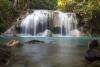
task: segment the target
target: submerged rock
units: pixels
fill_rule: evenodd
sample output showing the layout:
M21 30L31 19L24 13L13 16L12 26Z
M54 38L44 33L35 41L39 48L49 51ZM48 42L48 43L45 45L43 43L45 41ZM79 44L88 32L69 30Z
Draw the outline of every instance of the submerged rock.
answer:
M41 43L46 43L44 41L36 40L33 40L25 42L26 43L32 44Z
M20 41L14 40L12 40L8 42L7 45L7 46L11 47L15 47L13 48L18 47L19 47L23 45Z
M100 60L90 63L85 64L88 66L86 67L100 67Z
M5 45L1 46L3 45L0 45L0 67L3 65L8 65L10 60L11 55L11 51L10 48Z

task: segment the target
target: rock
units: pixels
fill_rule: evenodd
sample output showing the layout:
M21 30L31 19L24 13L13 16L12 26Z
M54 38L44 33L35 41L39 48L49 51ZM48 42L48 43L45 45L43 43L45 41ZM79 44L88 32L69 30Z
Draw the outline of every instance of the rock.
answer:
M52 36L52 32L49 30L45 30L42 36L50 36L48 37Z
M52 32L51 31L47 29L48 30L46 30L43 32L37 34L36 36L38 36L47 37L45 36L51 37L52 36Z
M100 67L100 60L98 61L96 61L92 63L88 64L88 67Z
M14 47L19 47L23 45L20 41L14 40L12 40L6 44L8 45L7 46L12 47L16 48Z
M81 33L78 29L73 29L75 30L72 30L70 34L72 35L70 36L74 36L78 37L82 34Z
M25 43L33 44L40 43L46 43L43 41L36 40L32 40Z
M5 36L16 36L16 34L15 25L14 25L2 34Z
M52 30L53 34L61 34L62 32L62 35L65 35L66 34L65 29L64 27L60 28L62 27L54 27ZM63 31L61 32L61 28Z
M0 67L3 65L8 65L10 60L11 55L11 51L10 51L9 47L0 45Z

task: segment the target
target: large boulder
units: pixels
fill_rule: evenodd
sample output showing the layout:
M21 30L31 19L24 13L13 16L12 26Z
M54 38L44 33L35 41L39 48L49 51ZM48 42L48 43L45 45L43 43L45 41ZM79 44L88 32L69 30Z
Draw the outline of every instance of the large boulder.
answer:
M8 42L7 45L7 46L11 47L15 47L13 48L18 47L19 47L23 45L20 41L14 40L12 40Z

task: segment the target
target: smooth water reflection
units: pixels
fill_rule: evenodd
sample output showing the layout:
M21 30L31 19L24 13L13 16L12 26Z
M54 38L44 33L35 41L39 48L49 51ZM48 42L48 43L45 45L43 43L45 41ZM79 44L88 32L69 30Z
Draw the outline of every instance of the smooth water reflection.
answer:
M13 56L12 56L10 64L9 63L8 67L87 67L85 66L86 62L84 58L84 54L87 48L87 45L88 41L92 40L93 39L97 39L99 42L99 38L89 38L91 37L83 38L84 37L80 38L82 37L78 38L75 37L71 38L72 37L66 38L60 38L56 37L58 38L14 38L17 39L23 42L26 41L34 39L43 40L41 41L46 41L46 43L42 44L27 44L25 43L23 47L17 48L13 48L12 50ZM7 40L6 41L7 43Z
M49 44L33 44L35 45L31 44L32 45L24 44L26 45L21 48L15 49L14 47L13 51L14 57L13 55L12 61L10 65L10 67L65 67L67 66L72 67L76 67L82 65L83 63L84 57L83 59L84 50L76 48L75 46L63 46L59 45L61 46ZM20 66L15 66L18 65Z

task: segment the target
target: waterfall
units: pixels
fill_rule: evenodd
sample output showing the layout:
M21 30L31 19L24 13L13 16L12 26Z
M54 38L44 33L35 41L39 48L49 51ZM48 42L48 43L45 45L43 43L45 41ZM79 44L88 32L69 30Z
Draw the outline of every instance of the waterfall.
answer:
M26 18L22 20L21 24L21 28L22 34L30 35L35 36L37 36L38 33L42 33L43 32L47 29L48 29L47 25L48 27L47 23L48 25L48 18L49 12L45 10L36 10L31 14L29 14ZM38 36L40 36L44 35L42 34L40 35Z
M54 22L53 23L54 23L54 27L55 29L54 32L55 32L55 34L60 34L60 36L72 36L74 33L76 33L76 32L71 32L77 29L77 24L79 23L77 22L76 14L75 13L64 13L64 12L60 12L60 11L56 12L57 14L56 16L54 16ZM56 30L58 30L58 32L55 32ZM57 29L58 28L58 29ZM78 31L77 31L78 32ZM76 35L77 35L77 34ZM79 35L79 34L78 35Z
M66 36L71 36L71 31L77 28L77 21L75 13L66 13L60 12L58 16L59 18L60 23L61 27L60 25L61 29L61 33L59 34L63 35L64 34ZM64 29L63 30L63 28L64 28Z
M16 35L21 34L19 35L34 36L79 36L80 34L80 33L77 29L77 24L78 24L77 20L76 15L75 13L66 13L59 11L44 10L32 10L34 11L30 13L23 19L21 20L23 21L21 21L19 26L21 30L21 32L16 34Z

